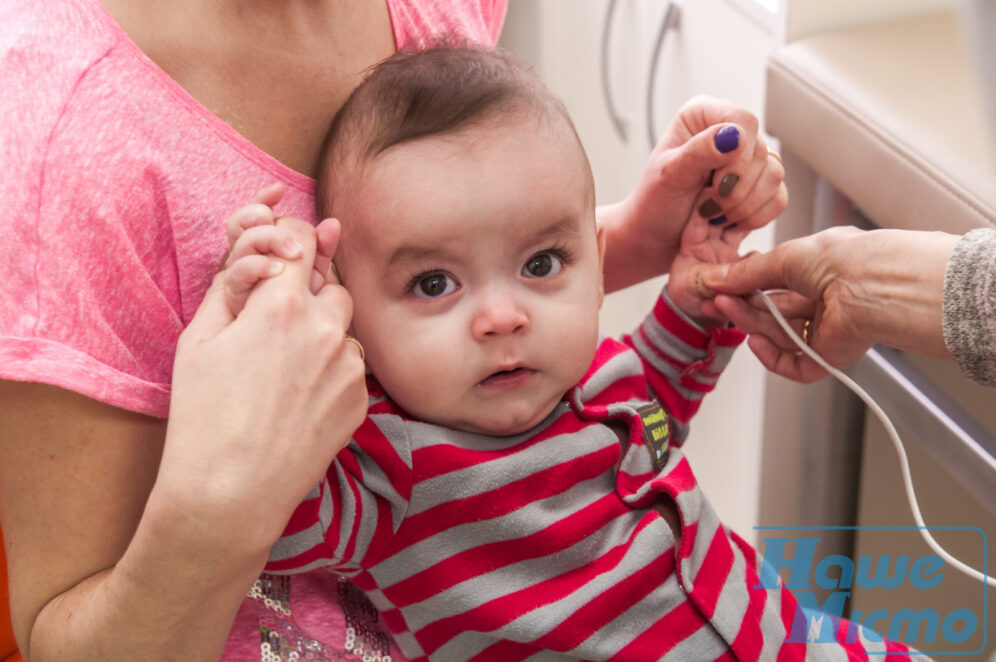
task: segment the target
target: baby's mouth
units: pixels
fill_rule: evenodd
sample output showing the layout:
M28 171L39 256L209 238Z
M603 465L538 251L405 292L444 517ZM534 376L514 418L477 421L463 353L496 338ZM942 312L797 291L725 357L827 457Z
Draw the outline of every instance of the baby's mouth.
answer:
M537 371L521 366L516 366L518 367L497 371L477 384L486 387L513 387L522 385L530 379Z

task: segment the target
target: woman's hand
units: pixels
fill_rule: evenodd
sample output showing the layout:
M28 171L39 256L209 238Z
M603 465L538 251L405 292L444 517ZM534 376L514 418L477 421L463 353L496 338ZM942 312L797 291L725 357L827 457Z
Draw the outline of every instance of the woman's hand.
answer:
M835 368L852 364L876 342L940 358L952 358L943 341L941 302L947 260L959 237L943 233L890 230L863 231L852 227L838 227L781 244L766 254L753 254L733 264L703 267L697 275L704 290L715 290L714 308L751 336L748 344L768 370L797 381L811 382L824 376L826 371L798 350L757 296L750 296L755 290L788 289L788 293L771 295L775 304L800 335L805 326L807 343Z
M763 226L778 216L787 205L787 191L783 182L784 172L780 161L769 153L755 116L732 102L706 97L696 97L682 107L651 154L641 178L633 192L622 202L599 209L598 214L606 230L607 241L605 275L607 291L612 291L667 272L679 250L683 228L690 219L696 218L724 228L734 227L736 242L750 231Z
M166 445L156 491L168 495L166 502L203 520L205 537L241 535L245 544L266 550L278 538L294 509L317 482L363 420L367 405L364 365L357 347L344 339L353 312L350 295L337 282L324 283L312 294L317 248L322 243L326 268L338 237L337 227L320 242L315 228L294 218L271 219L270 238L277 237L294 259L257 255L268 262L279 261L280 273L246 289L237 314L230 309L232 274L224 271L217 275L196 315L180 339L173 375L173 391ZM267 244L264 238L258 243L247 240L232 247L244 257Z

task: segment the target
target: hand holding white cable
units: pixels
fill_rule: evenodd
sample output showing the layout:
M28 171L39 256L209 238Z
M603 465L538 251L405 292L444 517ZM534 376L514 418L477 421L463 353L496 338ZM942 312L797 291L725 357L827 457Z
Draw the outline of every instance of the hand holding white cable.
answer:
M939 556L950 565L961 572L991 587L996 587L996 578L990 577L960 561L942 548L930 534L923 520L914 491L907 455L896 428L882 409L863 388L842 372L830 365L795 333L787 321L767 294L782 292L782 290L770 290L766 293L756 289L756 294L760 297L778 323L799 349L855 393L869 408L883 424L898 454L905 490L912 514L922 536L929 547Z

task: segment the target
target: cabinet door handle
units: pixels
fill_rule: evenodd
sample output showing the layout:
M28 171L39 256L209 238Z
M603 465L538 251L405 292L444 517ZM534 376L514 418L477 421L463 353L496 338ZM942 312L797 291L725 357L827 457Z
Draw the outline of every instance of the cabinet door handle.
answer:
M615 107L611 89L611 78L609 62L609 48L611 37L611 28L618 0L609 0L603 21L600 62L601 66L601 84L603 99L612 124L619 138L623 144L628 144L628 124Z
M656 75L659 61L667 33L672 29L680 28L681 6L677 0L670 0L657 34L654 48L652 52L649 70L649 78L647 86L646 106L647 118L647 125L649 144L651 151L655 148L659 135L655 126L654 102Z

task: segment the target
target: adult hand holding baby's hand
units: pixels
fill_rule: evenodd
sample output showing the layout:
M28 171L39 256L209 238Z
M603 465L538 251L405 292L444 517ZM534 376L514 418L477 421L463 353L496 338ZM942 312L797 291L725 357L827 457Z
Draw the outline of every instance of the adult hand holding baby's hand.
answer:
M284 186L278 183L260 190L251 203L239 209L225 220L229 249L222 266L227 271L225 293L229 308L237 315L242 309L253 287L260 281L282 272L284 261L301 258L301 246L289 229L278 224L272 208L283 198ZM315 228L316 250L309 286L312 293L316 293L327 283L332 258L337 246L341 229L337 219L325 219Z
M800 336L805 324L807 343L833 367L847 367L877 342L922 354L951 359L942 335L942 295L947 260L959 237L943 233L890 230L862 231L853 227L837 227L781 244L768 253L751 255L733 264L700 268L699 279L705 289L717 292L714 307L750 336L749 345L768 370L797 381L811 382L827 374L824 369L800 352L759 299L751 294L755 289L786 288L789 292L770 296Z
M281 218L270 226L276 231L236 245L229 261L233 266L248 257L282 261L279 275L259 281L240 298L241 312L233 313L228 269L217 275L195 317L180 339L173 374L174 389L159 487L182 513L194 513L203 520L205 537L235 538L252 549L265 550L276 540L297 505L321 477L364 418L367 402L364 365L356 346L344 339L352 314L352 299L338 283L324 283L313 294L311 287L320 242L315 228L297 219ZM296 243L296 260L261 255L268 237ZM335 245L325 237L326 265Z
M827 371L800 351L754 291L774 289L789 291L771 293L769 297L789 323L795 333L835 367L843 367L857 360L875 341L860 333L853 313L874 303L864 290L860 280L853 279L848 268L834 257L842 242L850 244L853 237L864 234L854 228L834 228L826 233L787 242L764 254L752 254L734 263L720 266L707 265L695 271L701 291L715 296L714 307L750 336L748 345L766 368L787 378L806 383L821 379Z
M787 200L783 169L779 160L769 153L755 115L731 102L703 96L692 99L680 109L651 154L637 187L623 202L600 209L599 214L610 237L606 259L606 286L609 291L667 272L679 250L686 223L699 217L725 228L735 224L733 231L742 236L776 218L785 208Z

